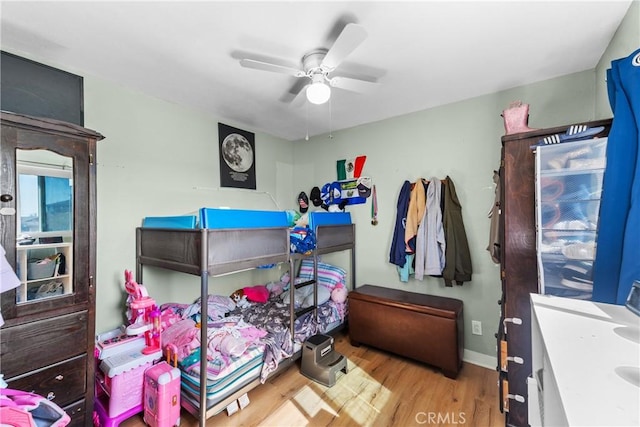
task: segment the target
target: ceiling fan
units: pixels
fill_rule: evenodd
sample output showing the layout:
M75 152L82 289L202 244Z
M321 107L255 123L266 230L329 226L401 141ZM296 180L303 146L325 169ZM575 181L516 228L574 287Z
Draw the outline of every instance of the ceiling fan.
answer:
M358 78L334 75L333 73L347 56L353 52L367 37L367 33L363 26L353 23L349 23L344 28L333 44L330 49L318 49L305 54L302 59L302 70L274 63L244 58L239 61L242 67L287 74L295 77L309 79L306 85L300 88L300 93L305 92L308 101L314 104L322 104L328 101L331 95L331 87L358 92L364 91L377 84L376 80L366 77Z

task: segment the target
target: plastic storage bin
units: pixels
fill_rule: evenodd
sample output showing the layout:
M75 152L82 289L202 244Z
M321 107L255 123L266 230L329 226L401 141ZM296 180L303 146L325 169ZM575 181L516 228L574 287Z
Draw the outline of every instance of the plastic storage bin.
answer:
M48 260L37 259L39 260L30 259L27 265L27 280L36 280L48 278L53 277L55 272L56 264L55 260Z
M601 193L606 160L606 138L602 138L536 147L536 199L537 243L540 289L541 293L571 298L591 299L593 290L592 269L595 257Z

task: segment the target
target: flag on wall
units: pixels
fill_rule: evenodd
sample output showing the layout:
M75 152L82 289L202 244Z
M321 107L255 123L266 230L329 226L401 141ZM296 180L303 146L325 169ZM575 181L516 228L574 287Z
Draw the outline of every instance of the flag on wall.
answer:
M366 156L362 155L355 158L339 160L337 162L337 180L347 180L354 179L360 177L366 160Z

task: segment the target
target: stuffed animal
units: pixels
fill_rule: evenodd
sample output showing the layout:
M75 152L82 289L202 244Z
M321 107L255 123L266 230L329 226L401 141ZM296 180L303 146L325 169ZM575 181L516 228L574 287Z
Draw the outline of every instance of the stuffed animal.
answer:
M244 291L242 288L233 292L230 296L230 297L233 301L237 303L240 300L245 296Z
M346 288L343 283L338 283L331 292L331 300L337 303L343 303L347 300L348 292Z
M230 298L235 302L237 306L243 308L246 306L250 305L249 302L267 303L269 296L269 291L266 285L257 285L250 287L245 287L237 290L230 295Z
M266 285L268 290L272 296L277 296L282 294L287 286L288 282L288 275L287 277L287 283L283 282L271 282Z
M305 213L295 220L295 226L298 227L307 227L309 223L309 218L308 213Z
M239 289L230 295L230 297L236 305L237 307L242 309L250 306L251 305L248 300L246 295L244 293L243 289Z
M285 286L289 284L290 280L290 275L288 271L281 276L280 280Z

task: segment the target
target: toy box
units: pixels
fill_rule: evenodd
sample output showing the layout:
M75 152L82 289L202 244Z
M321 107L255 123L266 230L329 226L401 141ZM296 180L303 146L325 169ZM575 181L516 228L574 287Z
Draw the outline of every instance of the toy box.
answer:
M162 351L147 355L142 354L139 350L127 353L120 353L105 359L101 361L99 372L97 372L97 379L103 391L109 396L108 403L108 407L106 411L109 417L113 418L129 410L143 402L143 394L144 372L153 365L154 362L162 357Z
M145 372L144 379L144 422L148 425L154 427L165 427L178 426L180 422L180 370L163 361L150 368Z

